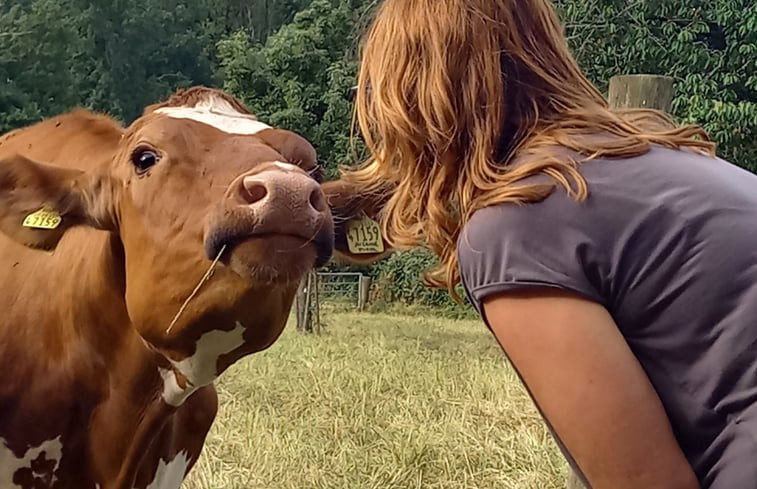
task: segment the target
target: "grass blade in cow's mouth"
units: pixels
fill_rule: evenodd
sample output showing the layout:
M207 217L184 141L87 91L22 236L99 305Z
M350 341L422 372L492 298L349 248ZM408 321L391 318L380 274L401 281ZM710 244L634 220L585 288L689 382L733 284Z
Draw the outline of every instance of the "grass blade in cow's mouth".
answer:
M205 240L205 250L207 257L211 260L216 257L225 244L226 248L219 261L242 277L269 282L289 282L298 280L313 267L321 267L331 259L333 248L333 233L329 227L323 227L313 236L306 236L289 233L252 233L241 236L235 236L222 232L213 233Z

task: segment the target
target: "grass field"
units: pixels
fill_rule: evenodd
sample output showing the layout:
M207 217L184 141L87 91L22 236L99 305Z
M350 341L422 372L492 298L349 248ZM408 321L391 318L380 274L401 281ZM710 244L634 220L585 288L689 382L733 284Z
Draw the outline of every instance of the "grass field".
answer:
M448 321L442 318L349 313L323 313L326 331L320 335L299 335L291 323L279 341L268 350L248 358L228 370L218 383L220 411L201 458L183 487L190 489L307 489L434 488L444 489L495 488L543 489L565 488L566 465L544 425L493 339L478 321Z

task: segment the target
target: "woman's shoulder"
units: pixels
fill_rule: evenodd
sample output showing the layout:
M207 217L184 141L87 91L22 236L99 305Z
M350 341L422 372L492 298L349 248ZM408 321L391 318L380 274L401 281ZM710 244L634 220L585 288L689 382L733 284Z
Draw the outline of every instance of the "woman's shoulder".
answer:
M490 293L533 287L551 287L570 291L601 302L600 292L585 271L604 259L598 254L604 247L607 236L592 229L587 223L592 221L591 212L559 189L555 189L552 194L542 201L536 203L492 205L476 211L462 229L457 242L457 256L463 286L475 307L480 310L482 299Z

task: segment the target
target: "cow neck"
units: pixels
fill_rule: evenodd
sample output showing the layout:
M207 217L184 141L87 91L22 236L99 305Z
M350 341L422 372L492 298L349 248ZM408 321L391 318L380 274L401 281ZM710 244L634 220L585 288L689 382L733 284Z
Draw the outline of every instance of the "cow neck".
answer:
M129 324L125 301L125 282L123 260L123 250L120 240L116 236L98 232L97 238L88 240L86 244L80 244L79 255L75 261L75 272L67 274L70 279L69 287L73 294L72 303L77 305L74 314L73 323L90 343L97 344L100 351L110 351L115 344L121 341L129 329ZM110 307L103 307L106 303Z
M86 349L108 357L128 335L129 325L124 298L123 250L119 239L106 233L82 228L71 228L52 253L14 246L5 250L15 262L15 273L8 276L9 287L15 286L13 294L4 299L24 306L11 309L11 314L18 310L17 317L7 318L14 324L23 325L20 341L34 343L46 352L45 357L54 362L66 359L76 350L72 344L86 345ZM36 334L41 326L33 321L41 318L46 322L44 336ZM24 309L39 311L32 317L23 314Z
M70 286L75 294L71 302L79 305L72 322L78 330L73 333L94 347L99 354L108 359L109 376L116 379L120 389L127 389L137 404L157 399L162 384L157 374L159 365L168 365L168 361L148 346L131 323L127 310L125 298L125 277L124 252L120 239L114 235L109 235L97 240L91 240L88 245L80 248L81 255L77 261L78 273L70 274L78 277ZM141 400L136 397L140 395L144 396ZM153 388L146 388L149 383Z
M97 480L113 480L113 487L132 487L144 454L176 408L161 401L162 382L158 373L158 365L169 363L147 347L130 322L125 301L125 273L123 248L119 237L102 233L90 234L88 240L72 239L78 245L75 250L65 242L58 254L68 253L69 270L62 276L69 277L65 287L72 291L71 304L79 304L68 323L75 325L74 337L93 348L103 360L99 378L103 396L90 419L90 429L99 436L91 442L98 446L104 442L92 470Z

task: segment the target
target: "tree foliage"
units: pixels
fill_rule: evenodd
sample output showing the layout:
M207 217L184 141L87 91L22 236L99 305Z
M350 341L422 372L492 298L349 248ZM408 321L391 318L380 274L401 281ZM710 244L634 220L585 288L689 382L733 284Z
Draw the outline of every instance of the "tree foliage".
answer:
M352 2L344 1L313 0L309 7L296 14L292 22L283 26L263 43L254 43L248 32L240 30L218 44L219 54L225 89L238 96L262 119L271 124L295 130L313 142L318 150L321 161L333 172L337 165L352 163L354 159L349 131L352 109L345 96L347 88L354 84L357 64L351 48L355 43L355 28L361 15Z
M238 29L245 29L258 39L265 39L268 34L290 20L309 0L143 0L117 0L106 2L87 0L15 0L0 3L0 74L4 82L0 87L0 132L26 124L79 105L110 113L128 123L141 113L144 107L164 97L177 88L195 84L220 85L216 43Z
M381 306L392 304L412 305L433 308L444 312L449 316L461 317L473 313L472 307L464 293L462 287L458 287L457 291L463 301L462 307L452 300L446 289L432 289L424 286L422 282L423 273L437 263L436 258L428 251L421 249L415 249L399 253L395 253L373 267L370 273L374 281L372 303Z
M0 5L0 93L0 131L4 132L10 129L36 121L47 115L64 110L79 101L74 87L78 82L75 54L82 47L76 28L58 20L67 17L71 12L65 6L53 0L43 0L32 2L18 2L10 6Z
M643 73L667 75L675 79L675 95L672 112L680 121L697 123L703 126L719 145L719 152L727 158L751 170L757 170L757 26L757 6L753 0L720 0L716 2L700 0L594 0L590 1L558 0L557 4L565 20L567 36L577 59L593 82L605 90L611 77L617 74Z
M296 130L312 140L328 170L357 159L350 139L352 108L343 95L355 80L358 37L377 1L369 0L117 0L108 3L88 0L18 0L0 3L0 131L6 131L81 104L110 113L129 123L144 107L179 87L195 84L221 85L246 101L264 120ZM673 113L680 121L701 123L719 144L721 154L746 168L757 171L757 11L752 0L554 0L565 22L569 42L577 58L593 82L605 90L612 75L628 73L665 74L676 78Z

